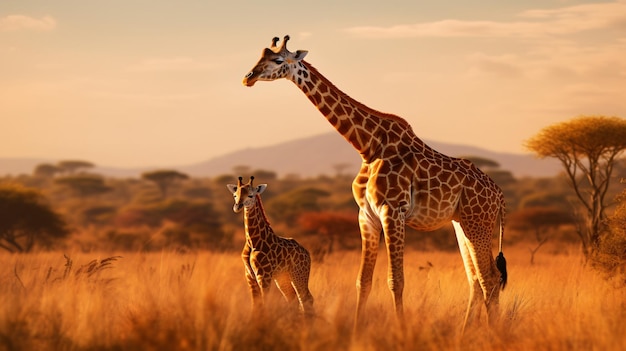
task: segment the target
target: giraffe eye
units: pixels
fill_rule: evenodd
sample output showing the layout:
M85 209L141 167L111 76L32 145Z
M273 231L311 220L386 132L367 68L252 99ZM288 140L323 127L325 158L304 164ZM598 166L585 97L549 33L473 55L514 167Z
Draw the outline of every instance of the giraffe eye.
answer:
M277 64L279 65L283 63L284 61L284 59L282 58L275 58L277 59L273 59L272 61Z
M253 195L248 195L248 198L253 198Z

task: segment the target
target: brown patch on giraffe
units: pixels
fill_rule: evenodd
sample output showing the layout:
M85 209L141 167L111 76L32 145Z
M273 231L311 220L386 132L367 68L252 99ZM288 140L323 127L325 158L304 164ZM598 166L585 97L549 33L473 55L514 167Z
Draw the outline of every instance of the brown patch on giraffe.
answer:
M353 109L350 105L343 103L342 102L342 106L347 116L348 116L352 115L353 111Z
M324 115L328 115L332 112L331 111L328 105L324 104L325 105L320 105L318 109Z
M336 125L336 129L342 134L346 134L351 128L351 125L343 121L341 121Z
M340 116L345 116L346 114L344 110L343 105L339 104L337 105L336 105L333 111L335 115Z
M314 91L315 89L315 85L314 83L310 81L306 81L304 85L310 90L308 91ZM321 102L321 96L318 95L316 99L317 103Z
M377 122L376 124L373 118L366 118L364 119L364 123L363 125L364 129L370 132L374 131L378 126Z
M330 107L332 107L336 105L337 99L330 96L322 95L325 96L326 96L325 99L324 103Z

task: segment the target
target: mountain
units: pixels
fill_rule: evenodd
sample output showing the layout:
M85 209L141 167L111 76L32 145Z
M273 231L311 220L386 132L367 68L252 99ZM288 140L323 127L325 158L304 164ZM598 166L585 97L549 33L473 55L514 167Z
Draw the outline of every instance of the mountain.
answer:
M324 174L333 175L337 173L336 165L347 165L343 172L347 174L357 174L361 163L360 155L338 134L333 132L310 137L299 139L271 146L256 148L251 148L230 153L196 164L176 168L180 171L193 176L213 176L232 172L233 168L240 165L248 166L253 170L259 169L276 171L280 176L292 173L307 177ZM451 144L432 141L425 142L438 151L451 156L478 156L499 162L501 169L510 171L517 177L546 177L555 176L560 171L561 167L557 160L552 159L542 160L536 159L530 154L500 153L472 146Z
M332 132L264 147L244 149L213 158L203 162L183 166L161 167L159 168L171 168L195 177L211 177L232 172L235 166L247 166L254 170L263 170L274 171L280 176L295 174L305 177L336 174L340 165L345 166L342 172L346 174L357 174L361 161L357 152L338 133ZM472 146L426 141L426 143L438 151L451 156L476 156L493 160L499 163L501 169L510 171L517 177L548 177L556 175L561 169L559 162L553 159L539 160L528 154L500 153ZM36 165L43 163L54 163L58 161L40 158L0 158L0 176L5 175L31 174ZM137 168L131 169L108 167L95 167L93 172L113 177L138 177L142 172L155 169L153 168Z
M14 176L22 174L31 174L36 166L43 163L53 163L55 162L46 159L40 158L0 158L0 176L12 175Z

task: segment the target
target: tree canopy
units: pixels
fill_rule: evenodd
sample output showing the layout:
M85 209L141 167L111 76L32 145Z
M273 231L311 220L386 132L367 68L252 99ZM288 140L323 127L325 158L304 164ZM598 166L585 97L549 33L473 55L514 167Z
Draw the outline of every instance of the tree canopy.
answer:
M486 168L498 168L501 166L500 165L497 161L490 159L478 156L471 156L467 155L469 156L461 156L461 158L466 159L470 161L477 167L481 169Z
M154 171L146 172L141 175L142 178L150 181L155 183L158 187L161 193L162 198L166 198L169 189L175 182L188 179L189 177L188 175L174 170L158 170Z
M72 174L78 171L79 170L89 168L93 168L95 165L92 163L87 161L77 160L64 160L58 162L57 167L61 170L70 174Z
M598 160L610 161L626 148L626 120L618 117L594 116L581 116L571 120L546 127L528 141L525 146L542 158L553 157L568 163L573 162L579 167L584 167L583 160L593 161Z
M69 233L62 218L52 210L44 200L43 196L35 190L11 185L0 185L0 247L11 252L26 252L31 250L36 242L47 246L52 239L66 237Z
M102 177L94 175L78 175L74 176L69 176L56 179L55 183L68 188L78 196L83 197L101 194L112 190L112 188L106 185Z
M559 159L563 165L572 186L580 202L586 210L585 220L586 224L584 230L579 230L585 254L590 254L597 248L606 218L605 211L607 206L605 199L616 160L626 148L626 120L618 117L594 116L582 116L568 121L549 126L527 141L526 147L541 158L552 157Z
M61 170L58 166L46 163L44 163L36 166L33 172L34 176L47 177L51 177L53 176Z

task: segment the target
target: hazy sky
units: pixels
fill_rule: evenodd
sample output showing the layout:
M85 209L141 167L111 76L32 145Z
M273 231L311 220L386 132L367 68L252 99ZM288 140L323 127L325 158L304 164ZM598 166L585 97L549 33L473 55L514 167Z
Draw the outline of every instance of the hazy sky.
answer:
M247 147L259 147L334 130L291 81L261 82L248 89L240 82L275 36L292 35L288 48L309 50L307 60L345 92L370 107L405 117L422 139L467 144L499 151L524 152L523 142L548 125L582 115L596 114L626 117L626 1L509 0L457 1L299 1L107 0L1 0L0 5L0 157L36 157L87 160L101 166L137 167L185 165Z

